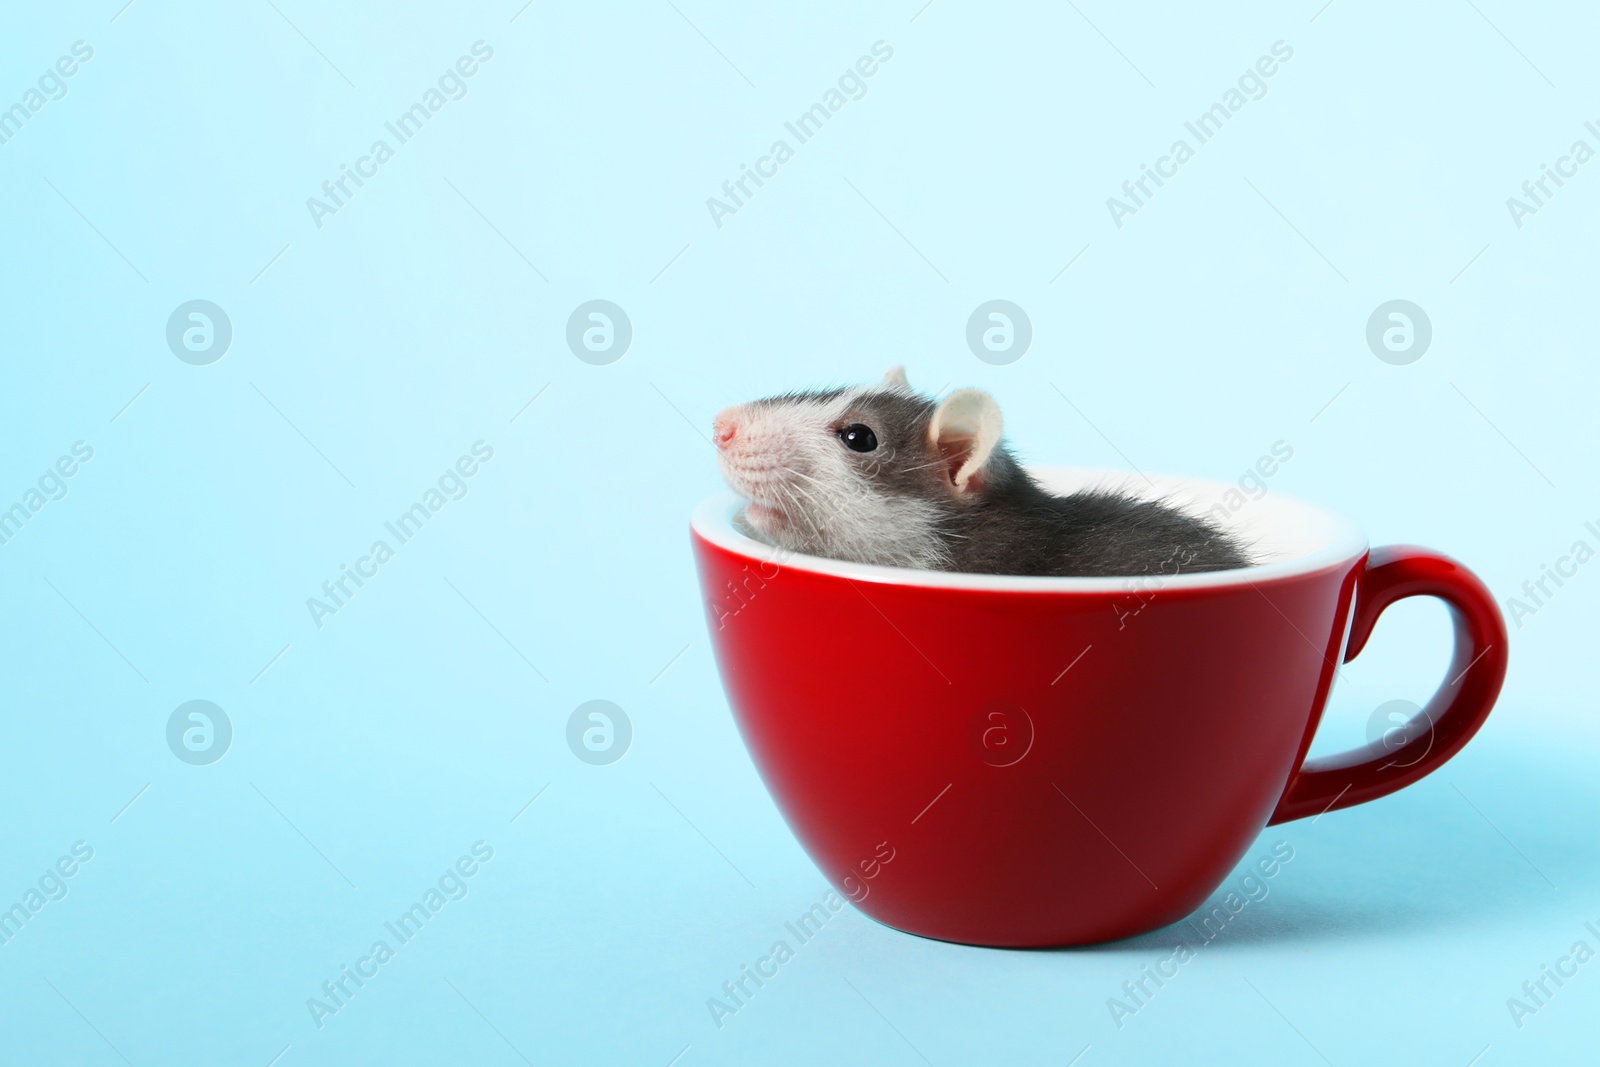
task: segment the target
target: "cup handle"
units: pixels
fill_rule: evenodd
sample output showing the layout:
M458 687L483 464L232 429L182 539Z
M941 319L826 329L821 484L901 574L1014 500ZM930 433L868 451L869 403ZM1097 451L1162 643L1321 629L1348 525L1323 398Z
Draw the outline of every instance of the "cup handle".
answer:
M1451 610L1455 635L1453 656L1444 681L1405 731L1406 739L1392 749L1379 740L1341 754L1303 762L1291 775L1268 825L1344 808L1390 794L1424 777L1446 762L1468 742L1486 719L1502 686L1507 664L1507 632L1497 604L1481 580L1464 566L1443 555L1416 546L1389 546L1372 550L1357 581L1354 611L1344 661L1349 662L1362 651L1380 614L1391 604L1408 597L1423 595L1441 598Z

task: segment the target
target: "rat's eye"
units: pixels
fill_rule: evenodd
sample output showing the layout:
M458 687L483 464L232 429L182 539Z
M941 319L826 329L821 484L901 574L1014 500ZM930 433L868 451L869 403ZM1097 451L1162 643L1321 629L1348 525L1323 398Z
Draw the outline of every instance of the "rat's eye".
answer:
M839 435L844 444L853 451L864 453L874 451L879 445L874 431L869 427L863 424L851 424L840 428Z

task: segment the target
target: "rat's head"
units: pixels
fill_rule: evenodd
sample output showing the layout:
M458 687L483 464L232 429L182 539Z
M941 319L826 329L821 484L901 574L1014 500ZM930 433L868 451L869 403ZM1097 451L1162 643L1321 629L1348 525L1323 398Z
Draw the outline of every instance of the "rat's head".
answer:
M713 433L722 474L729 485L749 500L744 521L764 538L788 549L837 559L926 568L941 565L947 552L941 530L953 510L976 502L1001 471L1000 412L993 398L979 390L958 390L939 403L912 392L902 368L895 367L878 386L781 395L727 409L716 417Z

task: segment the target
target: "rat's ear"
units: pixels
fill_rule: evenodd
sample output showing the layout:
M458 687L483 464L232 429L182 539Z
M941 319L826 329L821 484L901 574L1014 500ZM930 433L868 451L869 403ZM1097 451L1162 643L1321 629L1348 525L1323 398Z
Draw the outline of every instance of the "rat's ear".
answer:
M912 391L903 366L897 365L889 369L883 378L882 387L889 390L895 390Z
M956 492L970 492L980 488L981 479L974 480L973 476L984 466L1001 437L1002 421L998 404L988 393L975 389L963 389L950 394L939 404L932 417L928 432L930 444L945 457L947 476Z

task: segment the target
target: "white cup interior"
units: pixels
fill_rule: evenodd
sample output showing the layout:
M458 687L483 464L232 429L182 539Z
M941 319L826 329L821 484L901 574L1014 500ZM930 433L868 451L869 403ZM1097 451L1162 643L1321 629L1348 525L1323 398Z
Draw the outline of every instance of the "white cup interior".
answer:
M1062 495L1086 488L1115 488L1143 498L1162 499L1195 515L1209 515L1244 541L1257 565L1248 568L1172 575L1162 579L1162 588L1199 588L1268 581L1320 571L1358 557L1366 549L1366 536L1354 523L1328 508L1268 490L1256 498L1235 484L1162 476L1146 478L1124 472L1072 468L1028 467L1031 474L1049 491ZM1035 577L936 572L856 563L794 553L757 539L736 518L746 502L730 490L713 495L696 508L691 521L692 529L711 543L756 560L771 561L777 565L868 582L928 587L1085 592L1126 589L1126 577Z

